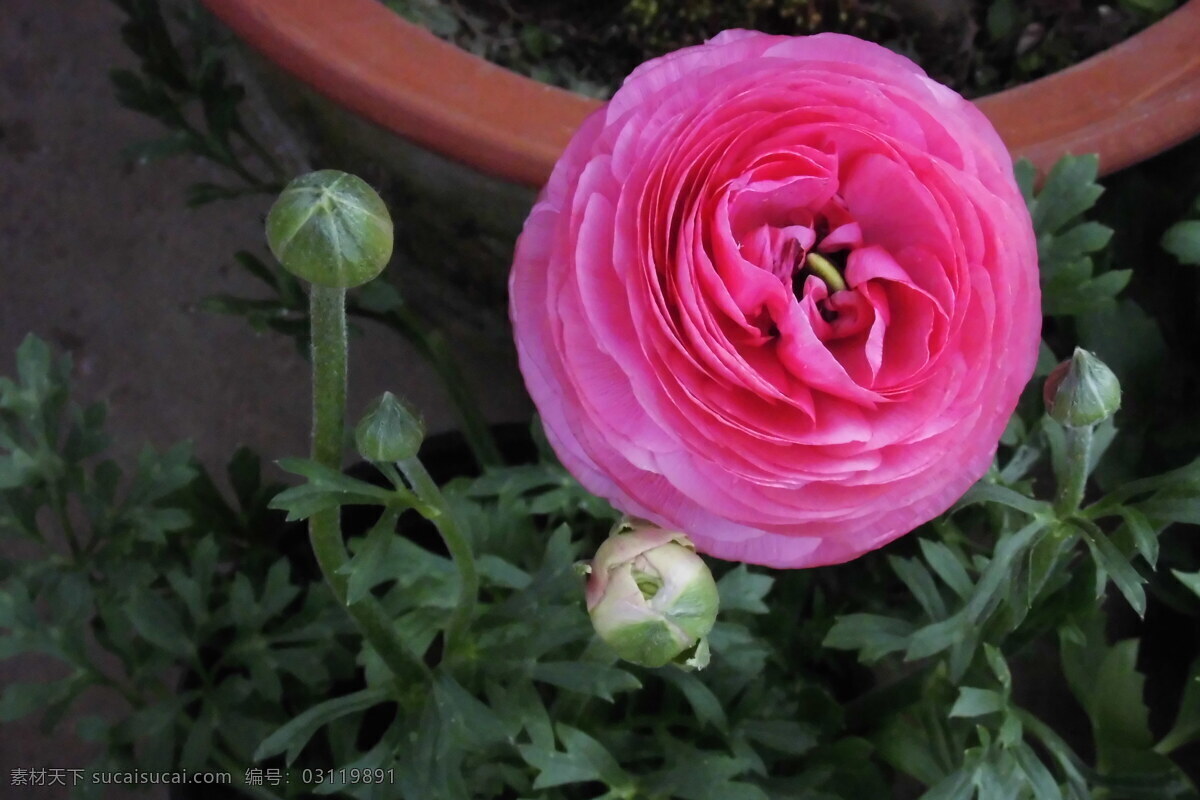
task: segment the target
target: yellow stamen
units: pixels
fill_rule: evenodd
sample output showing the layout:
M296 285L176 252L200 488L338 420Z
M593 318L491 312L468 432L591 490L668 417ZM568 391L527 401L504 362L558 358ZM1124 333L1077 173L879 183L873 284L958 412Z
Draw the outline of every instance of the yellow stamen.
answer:
M832 294L836 292L845 290L847 286L843 277L836 267L826 258L815 252L809 252L804 265L809 269L826 284Z

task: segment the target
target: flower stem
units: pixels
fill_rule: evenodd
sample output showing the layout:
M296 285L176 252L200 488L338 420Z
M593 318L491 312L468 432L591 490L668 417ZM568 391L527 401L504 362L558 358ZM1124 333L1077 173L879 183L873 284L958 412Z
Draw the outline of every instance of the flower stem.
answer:
M460 581L459 598L447 628L445 653L448 658L459 652L472 617L479 590L479 581L473 554L455 513L419 459L412 458L398 464L419 499L441 512L432 519L445 543L459 573Z
M1065 475L1062 477L1055 503L1055 509L1061 518L1069 516L1078 510L1083 501L1090 465L1094 426L1087 425L1080 427L1064 426L1065 436Z
M312 340L313 408L312 456L314 461L336 470L341 470L346 398L347 353L345 302L345 289L312 285L310 297ZM367 640L397 678L411 673L414 665L423 673L428 673L428 667L402 644L386 614L373 597L368 596L352 604L347 603L347 578L341 571L348 559L342 537L339 507L316 512L310 519L310 542L319 565L338 602L346 608Z

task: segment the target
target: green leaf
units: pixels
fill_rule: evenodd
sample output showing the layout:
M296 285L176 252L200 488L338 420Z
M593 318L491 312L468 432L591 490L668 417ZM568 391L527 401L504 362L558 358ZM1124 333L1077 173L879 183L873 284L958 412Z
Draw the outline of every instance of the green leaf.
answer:
M229 607L230 613L237 627L243 630L257 630L260 626L261 622L253 589L246 574L239 572L234 577L230 592Z
M1127 506L1123 506L1117 511L1125 523L1126 528L1129 532L1136 550L1153 569L1156 565L1159 551L1158 533L1150 522L1140 510Z
M1074 226L1061 234L1043 237L1039 241L1039 256L1043 261L1058 262L1074 261L1087 254L1103 250L1111 240L1114 230L1097 222L1085 222Z
M146 590L136 590L125 607L126 614L133 627L142 638L173 655L189 658L194 652L194 643L186 631L174 606Z
M974 586L961 560L948 546L938 541L919 538L918 543L926 561L936 574L962 599L968 598L973 590Z
M1179 494L1170 491L1160 493L1138 505L1138 509L1150 520L1162 523L1177 522L1192 524L1200 524L1200 495L1190 491L1186 494Z
M1181 746L1200 738L1200 657L1192 665L1189 675L1184 687L1183 692L1172 728L1155 747L1156 752L1166 755ZM1200 571L1195 575L1196 585L1191 587L1200 597Z
M74 696L80 687L73 678L59 681L36 683L11 683L5 688L0 700L0 722L9 722L23 718L37 711L44 711L61 702Z
M352 558L337 571L341 574L348 576L346 602L352 606L368 595L375 586L397 578L402 568L400 564L401 553L395 528L399 512L394 509L387 509L356 549Z
M1070 521L1080 530L1097 566L1109 576L1130 605L1140 616L1144 616L1146 605L1145 591L1142 585L1145 580L1130 563L1128 558L1118 549L1100 528L1088 520L1075 518ZM1103 583L1098 582L1098 590L1102 591Z
M439 674L433 688L435 701L445 729L451 732L457 745L473 752L482 751L493 745L509 743L510 739L503 723L496 712L469 693L449 675Z
M1118 759L1122 750L1148 750L1153 742L1149 727L1148 712L1143 699L1145 678L1136 670L1138 640L1130 639L1118 643L1109 648L1102 661L1097 665L1092 700L1087 709L1092 721L1101 767Z
M1034 800L1062 800L1063 795L1056 780L1048 769L1037 756L1029 745L1022 741L1014 746L1011 751L1025 777L1027 784L1032 791Z
M817 730L811 725L791 720L746 720L741 727L746 736L767 746L786 754L796 756L806 753L818 744Z
M166 573L167 582L178 597L183 601L184 605L193 621L198 624L206 620L207 612L205 605L205 598L197 581L184 573L179 568L175 568Z
M539 773L532 787L539 790L572 783L602 781L611 787L621 789L631 785L632 781L609 752L601 743L579 730L561 723L555 729L559 739L565 747L565 752L543 748L535 745L523 745L517 748L523 759Z
M958 697L948 714L949 717L972 718L998 712L1004 709L1007 704L1002 694L993 690L970 687L960 687Z
M641 682L632 674L616 667L596 663L579 661L566 661L562 662L542 662L531 665L530 676L535 680L612 702L614 693L635 690L641 688Z
M188 770L202 770L208 762L212 749L215 726L214 709L207 704L197 719L193 721L189 727L180 755L180 766Z
M485 554L478 557L476 564L483 583L519 591L527 587L532 579L528 573L507 561L493 554Z
M1001 650L994 645L985 643L983 649L989 666L1006 693L1010 692L1012 685L1012 676L1006 661Z
M896 574L904 584L930 620L936 621L945 617L947 613L946 605L928 569L917 559L906 559L889 555L888 562Z
M511 681L503 684L489 679L486 685L487 694L490 706L509 728L509 738L515 738L517 733L523 729L527 732L533 745L538 748L553 750L555 739L551 721L542 699L534 685L527 681Z
M764 601L774 582L774 578L764 574L751 572L744 563L739 565L722 576L717 584L722 612L742 611L754 614L764 614L770 610Z
M859 651L859 659L865 663L872 663L891 653L905 650L915 629L913 624L905 620L864 613L839 616L822 643L827 648Z
M732 779L747 773L756 765L755 761L745 757L731 756L722 753L679 747L671 760L676 765L665 771L648 776L639 782L649 796L677 797L686 800L768 800L766 793L756 785Z
M1014 176L1022 195L1031 211L1036 202L1035 191L1038 170L1032 162L1027 159L1023 158L1014 163Z
M339 718L362 711L389 700L388 692L381 689L365 689L357 692L328 700L310 708L276 730L261 743L254 754L253 759L259 761L286 751L285 760L288 765L293 763L301 751L318 729Z
M1052 509L1051 505L1044 501L1037 500L1010 489L981 479L955 504L955 510L977 503L987 502L1000 504L1023 512L1031 516L1037 517L1050 516Z
M381 505L399 508L417 508L426 517L436 516L436 512L420 503L410 492L394 489L386 489L348 476L338 471L306 459L289 458L278 461L281 469L310 479L307 483L287 489L273 497L268 507L286 511L288 521L305 519L317 512L349 504Z
M1194 265L1200 265L1200 220L1185 220L1177 223L1167 229L1162 238L1161 246L1183 264Z
M300 594L300 588L292 584L290 578L291 569L287 558L280 558L271 565L265 579L259 604L264 620L268 620L282 613L287 606Z
M669 666L658 670L658 674L668 683L672 684L684 695L700 723L711 725L723 734L728 728L728 721L720 700L706 684L694 673L684 671L673 666Z
M1031 210L1034 227L1039 234L1057 232L1068 223L1092 207L1103 192L1103 188L1095 182L1098 172L1098 158L1095 154L1079 156L1065 156L1058 161L1047 176Z
M1187 573L1179 570L1171 569L1172 574L1189 589L1200 598L1200 571L1193 573Z

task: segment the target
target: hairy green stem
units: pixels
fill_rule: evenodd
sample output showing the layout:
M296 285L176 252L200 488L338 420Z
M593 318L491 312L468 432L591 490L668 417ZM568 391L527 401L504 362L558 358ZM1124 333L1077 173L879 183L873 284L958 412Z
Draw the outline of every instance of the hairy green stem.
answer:
M1077 511L1083 502L1090 464L1094 426L1075 427L1065 426L1065 473L1060 484L1054 506L1060 517L1065 517Z
M346 394L347 350L345 304L345 289L312 285L310 298L312 337L313 406L312 458L318 463L336 470L341 470ZM339 507L316 512L310 519L310 542L319 565L338 602L346 608L367 640L397 677L411 673L414 665L423 672L428 672L426 665L403 646L386 614L373 597L368 596L352 604L347 603L347 578L341 571L348 559L342 537Z
M414 457L398 464L419 499L441 512L432 519L448 549L458 571L460 579L459 598L447 628L445 653L447 658L452 657L461 650L464 638L472 617L479 590L479 581L473 554L455 513L449 506L440 490L419 460Z

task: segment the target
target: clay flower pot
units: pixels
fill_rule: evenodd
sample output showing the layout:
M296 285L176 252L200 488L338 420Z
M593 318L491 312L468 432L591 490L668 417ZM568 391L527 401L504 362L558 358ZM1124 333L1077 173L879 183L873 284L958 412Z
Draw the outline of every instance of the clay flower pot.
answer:
M204 0L205 5L256 51L321 94L361 116L428 149L502 179L540 187L575 128L599 103L497 67L440 39L373 0ZM1107 51L1045 78L980 99L977 103L997 127L1015 157L1027 157L1043 170L1064 153L1099 152L1102 172L1111 172L1171 147L1200 131L1200 0L1190 0L1168 17Z

